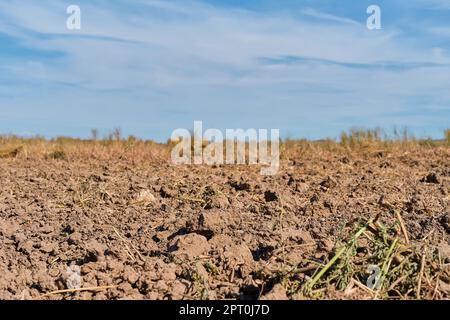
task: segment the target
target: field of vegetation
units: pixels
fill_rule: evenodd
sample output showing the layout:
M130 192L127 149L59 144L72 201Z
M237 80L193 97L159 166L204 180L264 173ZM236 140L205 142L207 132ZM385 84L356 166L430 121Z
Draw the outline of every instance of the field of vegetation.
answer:
M319 299L450 299L450 130L445 131L442 140L416 139L405 132L386 135L380 130L353 130L344 134L337 140L286 140L282 142L280 168L276 176L260 176L258 166L234 165L173 165L170 160L171 145L122 137L117 130L105 139L98 139L96 131L90 140L64 138L52 139L0 136L0 299Z

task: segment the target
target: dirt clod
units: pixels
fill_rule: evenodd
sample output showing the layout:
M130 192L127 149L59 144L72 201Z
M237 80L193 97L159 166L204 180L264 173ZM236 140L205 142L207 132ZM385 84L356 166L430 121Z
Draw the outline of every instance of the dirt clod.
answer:
M173 251L173 255L178 258L191 260L197 258L208 251L209 247L208 241L205 237L195 233L190 234L176 237L174 245L172 245L170 250Z

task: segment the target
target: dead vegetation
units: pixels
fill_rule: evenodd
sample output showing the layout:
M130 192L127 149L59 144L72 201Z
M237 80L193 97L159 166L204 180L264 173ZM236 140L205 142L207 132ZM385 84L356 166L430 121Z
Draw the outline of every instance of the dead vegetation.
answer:
M318 298L322 295L320 288L332 286L343 292L350 291L356 287L363 289L371 299L442 299L443 296L439 289L441 283L445 284L450 278L450 271L446 266L438 249L430 247L426 239L419 244L412 245L408 244L408 237L406 231L400 232L401 221L397 220L394 225L387 227L375 220L371 220L355 224L358 228L345 243L338 243L336 253L324 267L318 268L305 285L303 291L306 296Z
M170 140L164 144L139 139L135 137L122 138L121 129L115 128L105 139L99 139L97 130L93 130L92 138L87 140L64 137L48 140L41 137L29 138L22 138L15 136L0 136L0 158L14 158L20 155L26 157L30 154L56 160L67 160L68 155L77 158L90 157L96 160L103 160L113 157L131 157L138 161L145 159L167 159L175 143ZM333 152L362 153L381 156L387 152L399 152L423 147L434 148L442 147L450 144L450 129L444 131L443 140L423 139L417 139L405 129L400 132L395 130L391 135L380 129L367 130L363 129L353 129L347 132L343 132L338 140L328 139L315 141L287 139L281 142L282 159L288 159L290 155L301 151L302 153ZM203 147L209 142L203 141Z

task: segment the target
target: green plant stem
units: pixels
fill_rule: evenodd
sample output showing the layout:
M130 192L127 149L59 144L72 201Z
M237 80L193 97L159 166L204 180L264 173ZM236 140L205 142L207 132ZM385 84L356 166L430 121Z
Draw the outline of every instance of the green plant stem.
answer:
M355 242L366 230L368 225L373 221L371 220L370 220L357 232L349 242L349 243L340 249L339 250L335 255L323 268L307 285L306 288L308 290L312 289L321 278L334 264L340 257L343 254L347 251L350 246L349 244L351 244Z

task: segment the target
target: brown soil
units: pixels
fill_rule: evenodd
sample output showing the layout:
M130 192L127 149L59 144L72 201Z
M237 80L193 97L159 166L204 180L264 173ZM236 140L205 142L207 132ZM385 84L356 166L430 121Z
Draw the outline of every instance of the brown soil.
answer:
M448 267L450 260L450 149L446 147L415 147L408 150L373 152L352 152L348 151L294 152L284 159L278 175L270 177L259 176L259 168L248 166L172 166L165 156L136 158L132 152L104 157L52 152L42 156L23 151L0 158L0 299L247 299L300 299L310 297L301 289L315 273L335 255L338 247L358 230L358 223L380 215L380 225L396 225L398 211L403 218L411 246L439 255L437 271L422 274L420 298L450 299L450 280ZM341 291L333 280L314 289L313 297L337 299L374 298L374 294L361 285L365 281L361 278L357 286L352 281ZM97 288L84 291L48 294L56 291L71 288L69 267L79 267L82 282L80 288ZM417 298L415 291L398 288L394 288L379 298ZM406 242L399 225L387 234ZM366 248L360 243L356 254L364 258Z

